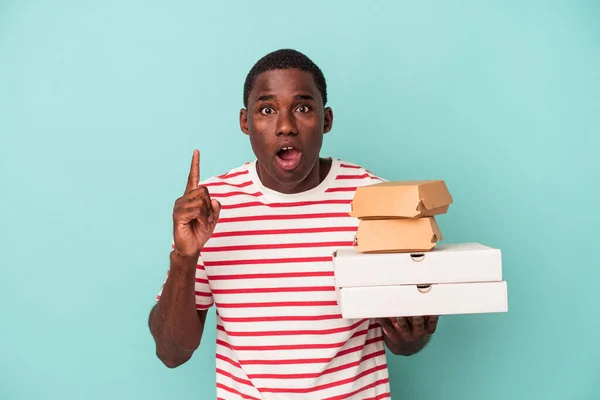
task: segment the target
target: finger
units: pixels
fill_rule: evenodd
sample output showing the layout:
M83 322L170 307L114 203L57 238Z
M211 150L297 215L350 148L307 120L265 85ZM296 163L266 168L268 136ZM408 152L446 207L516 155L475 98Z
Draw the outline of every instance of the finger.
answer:
M439 316L428 316L425 322L425 329L426 333L431 335L431 334L435 333L437 326L439 318Z
M394 326L397 332L399 332L404 341L411 341L413 340L413 336L411 328L407 318L403 317L400 317L392 319L392 323Z
M204 207L200 206L191 207L181 208L177 210L177 217L176 219L178 223L183 224L187 224L192 220L197 219L202 217L206 218Z
M209 200L207 196L202 196L200 199L201 203L200 210L200 212L197 218L198 222L200 222L202 227L203 227L208 230L208 224L210 221L210 217L212 214L212 209L210 203L210 198Z
M202 209L202 210L201 214L196 217L196 220L199 226L199 229L205 233L208 233L210 230L210 224L208 220L208 218L206 214L206 209Z
M385 335L393 339L396 335L395 334L395 329L390 320L390 318L381 318L377 319L377 321L380 325Z
M402 332L409 333L411 333L411 329L408 318L404 317L397 317L399 318L394 318L392 319L392 323L396 329Z
M194 209L198 209L198 215L195 217L204 228L207 228L207 223L211 223L213 211L210 198L207 193L203 193L203 188L206 192L206 188L202 187L189 193L179 200L176 204L177 219L180 220L181 212L180 210ZM182 223L188 223L190 220L186 218Z
M424 317L420 316L416 316L412 318L411 323L413 329L413 333L415 337L421 337L425 332L425 321Z
M199 150L194 150L187 183L185 193L187 193L197 188L198 187L200 170L199 172Z
M208 222L212 222L213 209L209 191L205 186L199 186L187 195L191 196L190 197L190 202L196 201L197 198L200 197L202 198L205 206L206 206L204 215L208 218Z
M198 188L191 191L186 194L181 198L176 201L176 206L187 208L198 207L204 207L204 215L208 217L212 214L212 209L210 197L207 187L202 186Z
M209 222L213 223L217 223L220 215L221 208L221 204L215 199L211 199L212 215L211 219L209 217Z
M203 197L205 200L206 204L205 213L207 220L208 223L212 223L213 219L213 212L212 201L210 197L210 193L206 187L202 186L201 188L203 193Z
M195 191L189 193L185 196L177 200L174 207L177 209L182 208L191 208L205 206L210 206L210 200L208 196L204 194L200 191Z
M185 201L186 203L190 203L194 201L199 198L203 198L208 201L209 204L210 202L210 195L208 189L204 186L200 186L188 192L182 197L180 201Z
M199 215L207 216L207 208L210 208L210 200L199 192L195 192L195 196L191 191L186 197L178 199L174 207L174 218L177 223L188 223ZM190 211L194 210L196 216L191 216ZM189 196L193 195L193 197Z

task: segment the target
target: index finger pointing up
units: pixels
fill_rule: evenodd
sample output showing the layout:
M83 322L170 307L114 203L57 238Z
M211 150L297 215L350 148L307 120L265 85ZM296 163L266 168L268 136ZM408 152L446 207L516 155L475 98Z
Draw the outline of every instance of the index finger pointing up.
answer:
M197 188L198 187L200 171L199 164L199 157L200 159L199 151L196 149L193 154L191 165L185 192L186 193Z

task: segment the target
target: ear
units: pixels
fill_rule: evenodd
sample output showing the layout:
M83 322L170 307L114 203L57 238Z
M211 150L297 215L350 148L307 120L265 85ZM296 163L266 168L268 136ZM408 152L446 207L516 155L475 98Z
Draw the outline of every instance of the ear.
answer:
M332 128L333 120L333 113L331 108L330 107L326 107L324 111L325 111L324 118L324 134L328 133Z
M245 109L241 109L240 112L239 119L240 127L243 133L247 135L249 134L248 123L248 119L247 110Z

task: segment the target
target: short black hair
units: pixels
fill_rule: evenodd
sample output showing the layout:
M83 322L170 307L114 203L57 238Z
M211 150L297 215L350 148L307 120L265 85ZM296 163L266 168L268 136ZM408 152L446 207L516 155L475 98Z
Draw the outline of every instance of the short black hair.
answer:
M323 101L324 106L327 102L327 89L325 77L319 67L308 57L299 51L291 49L280 49L267 54L260 59L256 63L249 72L246 78L244 85L243 99L244 107L248 107L248 98L250 93L253 88L256 78L261 74L268 71L282 69L299 69L311 74L320 93Z

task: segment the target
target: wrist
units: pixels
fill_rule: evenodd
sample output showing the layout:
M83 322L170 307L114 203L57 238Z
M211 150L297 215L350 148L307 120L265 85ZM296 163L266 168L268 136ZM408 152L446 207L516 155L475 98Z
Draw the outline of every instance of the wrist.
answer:
M197 265L200 252L198 251L191 255L187 255L179 253L177 249L173 249L170 255L170 259L171 267L180 268L191 268L195 269Z

